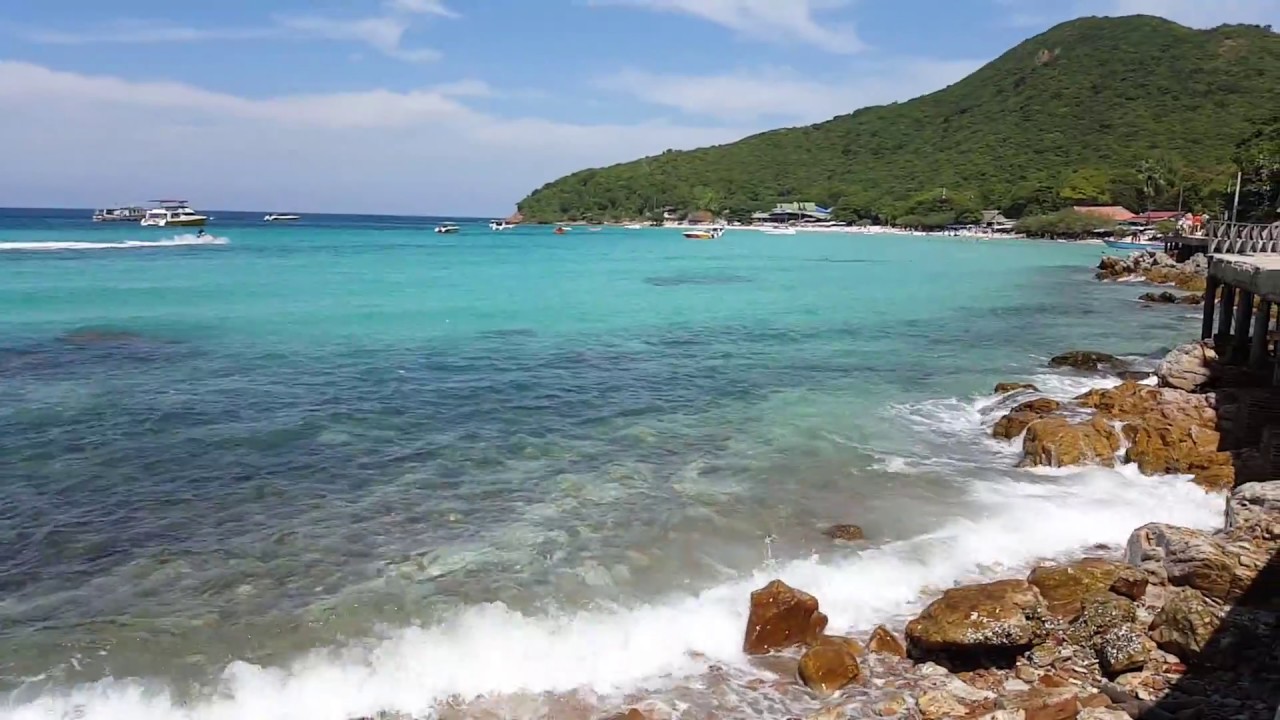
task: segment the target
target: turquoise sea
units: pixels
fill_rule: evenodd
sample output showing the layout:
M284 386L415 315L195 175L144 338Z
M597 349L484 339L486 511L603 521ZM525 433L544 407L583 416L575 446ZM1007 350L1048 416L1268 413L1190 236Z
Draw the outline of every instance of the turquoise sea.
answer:
M1039 473L1015 469L1018 448L989 439L989 426L1017 400L989 396L995 381L1028 380L1063 399L1111 379L1045 370L1046 357L1066 349L1097 348L1147 361L1195 334L1194 310L1139 305L1136 286L1092 281L1100 245L810 233L782 237L732 230L719 241L692 242L667 229L552 232L547 226L492 233L482 221L464 221L460 235L432 234L435 219L313 216L296 225L263 225L259 215L216 213L204 239L180 231L88 223L86 211L0 211L0 718L344 720L385 710L420 717L594 717L639 699L665 704L678 717L787 717L819 707L802 693L751 686L771 670L740 655L749 591L775 575L818 596L836 631L863 633L881 622L900 622L931 590L1124 540L1132 528L1155 519L1211 527L1223 502L1175 478L1146 478L1129 469ZM845 521L863 526L867 543L834 545L821 530Z

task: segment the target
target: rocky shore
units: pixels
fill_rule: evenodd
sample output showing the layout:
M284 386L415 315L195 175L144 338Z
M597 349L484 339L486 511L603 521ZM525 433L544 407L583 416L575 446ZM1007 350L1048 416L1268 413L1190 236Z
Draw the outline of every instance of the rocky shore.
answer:
M1175 348L1160 363L1154 375L1132 373L1123 360L1100 352L1068 352L1051 359L1050 366L1117 375L1119 385L1090 391L1065 402L1043 396L1029 383L1001 383L996 394L1025 397L991 431L997 439L1020 444L1022 467L1132 464L1145 474L1184 475L1207 492L1225 495L1226 508L1221 527L1214 533L1159 523L1134 528L1125 548L1074 561L1040 565L1024 577L946 589L898 632L883 625L863 639L828 635L819 598L777 580L752 593L743 651L776 660L782 685L823 701L823 709L804 719L882 718L1015 720L1240 719L1274 720L1280 696L1280 487L1259 450L1260 434L1244 417L1259 407L1280 409L1280 394L1220 364L1212 344L1197 342ZM1208 265L1202 256L1180 265L1162 253L1138 253L1128 258L1104 257L1098 279L1141 281L1169 285L1182 292L1161 293L1150 302L1198 303ZM615 716L629 720L668 718L670 713L640 705Z
M1156 523L1134 529L1122 553L1036 567L1025 577L947 589L898 633L882 625L864 640L828 635L819 599L777 580L752 593L743 650L750 655L777 655L794 664L794 681L827 704L805 720L839 720L858 717L1009 720L1254 718L1272 720L1280 694L1280 565L1280 481L1251 480L1243 470L1256 450L1233 447L1231 423L1239 397L1222 386L1213 349L1194 342L1174 350L1160 364L1153 385L1128 380L1110 389L1093 390L1065 403L1038 396L1034 386L1009 382L996 390L1028 396L994 426L995 437L1022 444L1024 467L1133 463L1146 474L1184 474L1207 491L1228 495L1222 528L1212 533ZM1054 357L1052 365L1122 371L1123 362L1103 353L1077 352ZM638 707L616 717L637 720L651 716ZM876 688L874 704L867 706L868 688Z

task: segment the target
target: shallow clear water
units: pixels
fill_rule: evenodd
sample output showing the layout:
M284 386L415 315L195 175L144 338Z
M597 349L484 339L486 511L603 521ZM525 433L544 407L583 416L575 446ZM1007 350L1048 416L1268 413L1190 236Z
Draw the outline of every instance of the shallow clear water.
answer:
M810 233L785 238L735 230L716 242L689 242L672 230L551 233L548 227L493 233L473 222L459 235L433 235L430 220L330 216L283 227L223 213L204 239L134 226L92 226L76 214L0 212L0 691L0 718L50 717L77 706L84 717L335 718L387 709L429 715L444 701L563 693L661 691L717 663L751 671L739 651L748 591L774 573L818 594L836 629L859 629L904 615L928 591L965 577L1124 538L1132 527L1155 518L1204 525L1215 521L1222 502L1176 481L1101 470L1049 475L1013 470L1016 452L985 437L1003 405L985 395L998 380L1033 378L1048 392L1065 398L1103 380L1045 372L1044 359L1059 350L1088 347L1144 357L1189 337L1195 325L1186 308L1142 308L1135 287L1091 282L1098 246ZM862 524L870 543L834 547L820 532L835 521ZM520 717L547 713L512 704L502 711Z

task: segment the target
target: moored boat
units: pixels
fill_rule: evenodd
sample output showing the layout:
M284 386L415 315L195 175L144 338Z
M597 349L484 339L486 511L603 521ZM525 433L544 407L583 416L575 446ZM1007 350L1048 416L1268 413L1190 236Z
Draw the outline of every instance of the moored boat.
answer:
M302 216L290 214L277 214L273 213L263 217L264 222L273 222L296 221L301 219Z
M711 227L713 228L688 230L682 233L686 239L699 240L711 240L720 238L724 232L724 228L720 227Z
M143 226L154 227L164 227L177 226L182 227L201 226L205 225L209 218L193 211L185 200L158 200L154 202L160 206L146 211L139 224Z
M460 232L460 227L453 223L443 223L435 227L434 232L442 234L454 234Z
M557 226L553 233L558 235L562 235L567 233L572 229L563 225L561 226Z
M1166 248L1163 240L1145 239L1124 239L1114 238L1103 240L1103 242L1107 247L1118 250L1131 251L1153 250L1162 251Z
M516 225L508 223L504 220L492 220L489 224L490 231L503 231L512 229Z
M93 222L118 222L122 221L135 222L141 221L146 216L146 209L139 206L123 206L125 207L108 208L95 210L92 217Z

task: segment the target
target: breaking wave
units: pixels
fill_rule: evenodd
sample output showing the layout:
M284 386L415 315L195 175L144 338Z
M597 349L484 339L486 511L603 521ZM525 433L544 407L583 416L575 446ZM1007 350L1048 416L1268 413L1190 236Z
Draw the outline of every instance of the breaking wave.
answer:
M226 245L231 241L227 238L209 235L199 236L192 234L185 234L162 240L146 241L129 240L116 242L54 241L46 242L0 242L0 251L53 251L160 248L195 246Z

